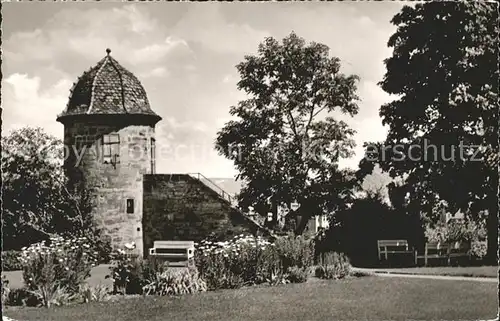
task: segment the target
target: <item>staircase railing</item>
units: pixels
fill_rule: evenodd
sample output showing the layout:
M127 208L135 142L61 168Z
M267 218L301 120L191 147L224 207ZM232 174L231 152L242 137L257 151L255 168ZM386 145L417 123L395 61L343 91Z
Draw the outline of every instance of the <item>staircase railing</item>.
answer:
M236 196L232 195L224 190L214 182L203 175L204 174L198 173L189 173L189 175L197 179L202 182L216 192L224 199L230 203L231 205L236 206Z
M258 224L261 225L264 223L259 221L252 213L245 213L238 207L238 203L235 195L232 195L224 190L218 185L214 182L200 173L187 173L192 177L197 179L217 193L224 199L230 203L232 207L238 210L244 215Z

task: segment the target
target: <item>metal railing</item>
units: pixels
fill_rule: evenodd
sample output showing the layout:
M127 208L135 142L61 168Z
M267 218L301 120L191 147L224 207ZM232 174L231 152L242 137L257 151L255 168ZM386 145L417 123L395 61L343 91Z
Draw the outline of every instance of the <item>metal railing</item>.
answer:
M216 192L224 199L229 202L232 206L237 206L237 201L235 195L232 195L224 190L214 182L206 177L200 173L188 173L188 175L197 179Z
M246 217L256 223L257 225L262 226L264 222L258 219L258 214L257 216L252 213L247 213L240 209L236 196L229 193L224 190L214 182L206 177L200 173L187 173L192 177L198 180L203 183L203 184L217 193L225 200L229 202L232 207L242 213Z

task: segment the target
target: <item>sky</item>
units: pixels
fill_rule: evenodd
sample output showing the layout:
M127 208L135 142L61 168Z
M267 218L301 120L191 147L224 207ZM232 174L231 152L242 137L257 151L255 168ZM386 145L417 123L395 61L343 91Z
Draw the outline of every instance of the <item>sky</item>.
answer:
M376 85L383 77L385 70L383 60L392 54L386 43L396 29L389 21L403 6L403 2L342 2L198 3L102 3L21 2L3 4L2 87L3 133L24 126L42 127L47 132L59 138L63 137L63 125L55 121L66 106L73 82L106 55L105 48L111 48L111 54L119 63L137 76L146 90L152 109L164 119L156 127L157 151L163 144L176 145L178 153L172 157L159 157L157 161L157 173L199 172L208 177L234 177L236 172L231 162L216 153L213 148L217 131L230 119L229 108L246 97L236 87L239 77L235 67L246 55L255 54L259 43L270 36L280 40L293 31L308 42L320 42L330 47L330 55L340 58L343 73L359 75L358 94L361 99L359 113L353 118L342 118L357 132L354 137L357 144L355 157L341 161L341 166L356 169L362 155L364 142L384 140L387 132L379 116L379 107L392 99Z

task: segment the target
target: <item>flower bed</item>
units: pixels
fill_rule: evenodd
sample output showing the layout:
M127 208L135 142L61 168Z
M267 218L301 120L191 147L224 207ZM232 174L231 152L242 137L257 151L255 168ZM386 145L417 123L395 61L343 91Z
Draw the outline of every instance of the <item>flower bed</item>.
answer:
M240 235L229 241L221 242L202 241L196 248L195 261L200 274L206 281L209 289L237 288L246 285L252 285L265 283L274 284L293 282L305 282L312 264L313 250L312 243L300 237L280 237L272 244L264 238Z

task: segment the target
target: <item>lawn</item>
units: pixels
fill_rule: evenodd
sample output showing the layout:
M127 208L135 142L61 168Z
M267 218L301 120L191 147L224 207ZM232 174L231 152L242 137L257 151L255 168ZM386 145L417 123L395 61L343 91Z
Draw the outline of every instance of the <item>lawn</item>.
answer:
M426 267L404 268L391 268L373 269L373 272L388 272L393 273L412 274L435 275L453 276L476 277L481 277L498 278L498 266L478 266L476 267Z
M458 320L491 319L496 316L498 307L497 298L497 287L496 283L467 282L440 280L389 278L370 276L337 281L323 281L314 279L305 284L294 284L275 287L258 287L205 293L174 298L162 297L137 297L111 302L49 308L28 308L8 307L4 312L7 316L19 320L39 321L59 320L129 321L192 320L295 320L302 321L343 319L344 320Z

